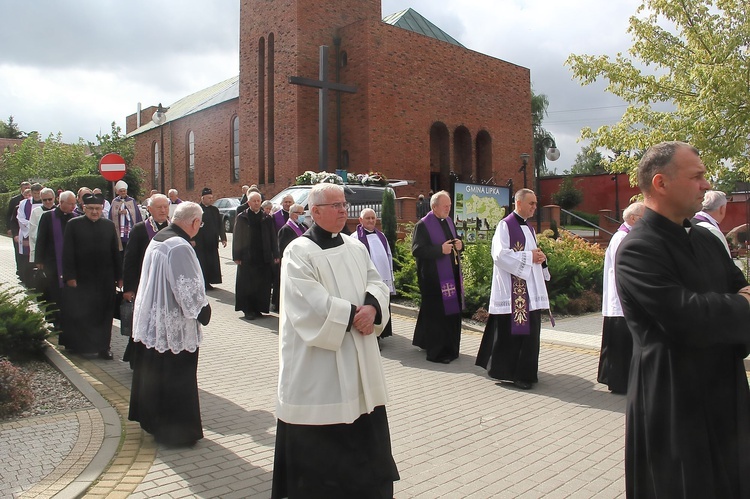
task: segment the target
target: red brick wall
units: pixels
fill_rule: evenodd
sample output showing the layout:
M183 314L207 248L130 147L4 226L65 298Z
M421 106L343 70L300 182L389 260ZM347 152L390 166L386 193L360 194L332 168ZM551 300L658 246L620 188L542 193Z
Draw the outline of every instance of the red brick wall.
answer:
M583 192L583 203L574 209L592 214L596 214L603 209L615 210L615 184L610 173L601 175L574 175L574 185ZM553 204L552 195L558 192L563 181L567 177L561 176L553 176L540 179L540 188L541 194L537 193L540 206ZM620 220L622 211L630 204L630 199L635 195L640 194L640 189L630 186L628 174L618 174L617 189L619 196ZM534 182L530 178L529 187L534 189Z

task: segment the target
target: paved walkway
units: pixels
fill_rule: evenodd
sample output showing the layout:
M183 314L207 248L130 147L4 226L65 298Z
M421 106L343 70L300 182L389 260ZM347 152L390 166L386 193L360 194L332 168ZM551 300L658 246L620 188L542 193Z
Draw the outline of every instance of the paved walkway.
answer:
M595 382L601 319L596 315L558 321L555 331L544 329L538 386L527 392L493 382L474 362L482 333L466 328L462 337L461 358L447 366L425 362L424 354L410 344L415 320L404 311L394 317L394 336L383 340L382 358L390 390L389 417L393 448L401 479L395 486L396 498L473 497L619 497L623 495L624 397L612 395ZM274 316L247 323L232 309L235 268L226 249L222 250L224 283L210 293L213 315L201 349L198 373L205 438L192 449L166 449L126 419L131 375L127 364L70 356L51 348L50 357L92 401L91 409L0 424L0 497L174 497L270 497L275 430L274 407L277 376L278 322ZM15 282L10 242L0 237L0 282ZM113 353L120 359L126 340L113 329Z

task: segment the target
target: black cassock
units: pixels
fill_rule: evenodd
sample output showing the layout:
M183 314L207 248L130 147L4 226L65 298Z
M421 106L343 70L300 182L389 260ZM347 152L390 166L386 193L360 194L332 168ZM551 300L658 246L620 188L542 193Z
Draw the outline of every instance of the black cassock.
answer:
M647 208L644 216L623 241L616 256L617 287L626 319L634 340L627 395L625 463L627 496L640 498L665 497L729 498L750 497L750 392L743 362L750 343L750 307L745 299L735 293L748 283L716 237L707 230L684 222L690 231Z
M445 315L441 289L438 274L436 260L443 256L441 246L433 244L426 226L422 220L415 225L412 243L412 251L416 260L418 281L421 295L421 303L412 344L426 350L427 360L436 362L449 361L456 359L459 355L461 332L461 313ZM461 282L459 268L451 255L451 262L456 288L460 288ZM441 221L441 225L445 234L445 240L453 239L447 222Z
M121 263L118 238L113 222L103 218L93 222L83 215L69 220L64 233L63 254L63 278L65 282L75 279L78 287L65 286L62 295L62 333L59 339L60 344L78 353L96 353L109 350L115 298L116 281L121 278Z
M279 259L277 236L273 219L262 211L255 213L251 210L246 210L236 217L234 232L232 252L234 261L242 261L237 270L235 300L236 298L235 310L244 312L246 314L268 313L271 298L272 268L275 259Z
M68 221L73 217L72 213L66 214L57 207L40 216L35 249L35 261L44 265L44 272L47 278L42 294L41 299L47 302L47 320L59 328L59 309L61 305L61 297L62 289L59 278L62 268L58 270L55 233L53 229L53 216L51 212L55 213L60 222L60 234L57 248L62 251L63 235Z
M135 224L130 234L128 243L123 253L123 292L137 292L140 280L142 265L146 250L151 240L151 238L145 224L151 224L156 233L169 225L167 221L161 224L154 221L150 216L145 221ZM132 339L132 330L122 361L129 362L132 368L134 365L137 347L143 344L136 345Z
M197 234L194 238L195 244L195 251L203 272L204 279L206 284L214 284L221 283L222 279L219 256L218 245L220 241L226 241L227 239L221 215L216 206L206 206L201 203L200 205L204 211L202 219L203 225Z

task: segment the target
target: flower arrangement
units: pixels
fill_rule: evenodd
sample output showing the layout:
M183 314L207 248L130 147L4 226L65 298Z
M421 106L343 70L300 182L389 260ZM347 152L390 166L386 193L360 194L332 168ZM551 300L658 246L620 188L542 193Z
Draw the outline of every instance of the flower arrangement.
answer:
M339 184L343 184L343 179L338 175L334 173L307 171L295 178L295 185L312 185L324 182ZM359 174L347 173L347 183L350 184L385 186L389 183L386 176L379 172L370 172L366 174Z

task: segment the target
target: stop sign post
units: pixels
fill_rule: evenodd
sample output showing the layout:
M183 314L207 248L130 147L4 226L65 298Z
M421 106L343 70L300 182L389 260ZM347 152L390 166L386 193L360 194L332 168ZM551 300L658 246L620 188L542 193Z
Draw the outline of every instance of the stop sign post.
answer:
M102 176L107 180L113 182L121 180L125 175L126 171L126 167L124 158L117 154L113 153L108 153L102 157L99 163L99 170Z

